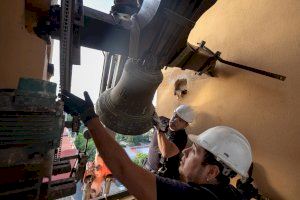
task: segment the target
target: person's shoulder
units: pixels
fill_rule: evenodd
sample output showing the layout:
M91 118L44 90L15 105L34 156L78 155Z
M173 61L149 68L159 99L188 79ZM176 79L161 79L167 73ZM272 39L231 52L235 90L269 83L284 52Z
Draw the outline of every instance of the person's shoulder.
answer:
M180 190L190 188L191 186L187 184L177 180L163 177L159 176L156 176L156 178L157 186L160 187L164 188L167 187L171 189L176 189L174 188L180 189L178 188L182 189Z
M157 176L156 178L157 190L157 194L158 200L163 199L181 200L184 199L191 200L195 200L201 198L208 200L219 200L218 196L214 194L217 193L216 188L206 188L205 186L199 185L197 186L185 183L171 179Z
M168 178L157 176L156 177L157 199L159 200L166 199L178 200L185 199L191 199L190 196L194 196L194 189L189 185L180 181Z
M229 184L230 185L215 185L210 184L206 185L202 185L202 188L206 190L210 193L214 194L217 198L215 199L230 200L241 200L242 198L241 193L233 186Z
M233 199L238 200L243 199L242 196L242 195L233 185L229 184L224 190L224 194L225 192L224 196L227 196L227 199Z

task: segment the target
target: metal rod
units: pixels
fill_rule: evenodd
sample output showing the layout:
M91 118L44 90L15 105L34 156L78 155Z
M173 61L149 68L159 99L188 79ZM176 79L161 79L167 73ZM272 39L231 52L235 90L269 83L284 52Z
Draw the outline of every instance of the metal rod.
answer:
M247 66L232 62L221 59L223 58L217 57L217 60L221 62L222 63L235 67L250 71L256 73L267 76L273 78L283 81L287 78L286 77L278 74L273 73L258 69Z

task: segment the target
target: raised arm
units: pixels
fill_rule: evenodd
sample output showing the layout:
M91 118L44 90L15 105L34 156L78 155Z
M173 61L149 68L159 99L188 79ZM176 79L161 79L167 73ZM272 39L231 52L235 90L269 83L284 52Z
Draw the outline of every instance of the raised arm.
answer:
M169 141L164 133L160 131L158 131L157 138L158 142L158 146L161 153L164 158L168 158L172 157L176 155L180 152L178 148L173 142Z
M85 101L66 91L62 92L62 98L65 103L65 111L72 114L76 113L80 114L82 120L88 128L95 143L96 147L104 161L115 177L119 180L125 185L128 190L130 194L134 195L137 199L144 200L156 200L156 179L155 175L134 164L127 155L123 148L109 135L99 120L98 116L95 114L93 104L90 98L86 92L84 93L85 97Z
M103 159L115 177L123 183L131 194L135 196L137 199L154 200L156 199L156 182L155 175L147 171L133 163L127 155L123 148L107 133L105 129L97 118L93 118L86 124L93 138L100 155Z

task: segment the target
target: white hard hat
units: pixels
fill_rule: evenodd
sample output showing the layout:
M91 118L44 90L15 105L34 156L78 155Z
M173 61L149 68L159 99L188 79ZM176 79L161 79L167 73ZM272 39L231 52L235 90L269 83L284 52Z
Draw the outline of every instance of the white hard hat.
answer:
M177 107L174 112L182 119L187 122L189 123L193 123L192 122L194 118L194 113L193 109L186 105L181 105Z
M248 177L248 171L252 162L252 158L251 147L248 141L241 133L234 129L226 126L216 126L205 131L199 135L189 135L189 137L192 141L205 149L215 155L217 160L220 161L226 165L232 170L246 178Z

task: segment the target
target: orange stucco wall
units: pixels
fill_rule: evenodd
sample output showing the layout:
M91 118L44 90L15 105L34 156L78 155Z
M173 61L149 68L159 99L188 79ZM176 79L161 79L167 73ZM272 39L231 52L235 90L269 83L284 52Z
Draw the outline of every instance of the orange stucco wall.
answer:
M33 34L29 33L25 27L25 0L1 0L0 9L1 16L0 19L0 88L16 88L20 77L29 77L41 79L46 79L46 66L47 62L46 49L46 43L42 40Z
M164 79L158 90L158 110L159 114L170 116L175 107L182 103L189 104L197 110L197 118L189 129L189 133L198 134L210 127L217 125L229 125L241 131L249 140L252 146L254 161L254 177L261 193L272 199L285 199L294 200L299 199L300 173L300 136L299 132L300 128L299 116L300 112L300 83L299 79L300 71L300 1L296 0L219 0L211 9L202 16L190 34L189 42L195 45L202 40L207 41L206 45L213 50L222 52L222 58L288 76L284 82L246 71L227 66L220 63L216 65L218 77L212 78L205 75L199 76L188 70L184 71L177 68L169 68L163 71ZM188 95L179 101L173 94L174 84L178 78L188 78Z

